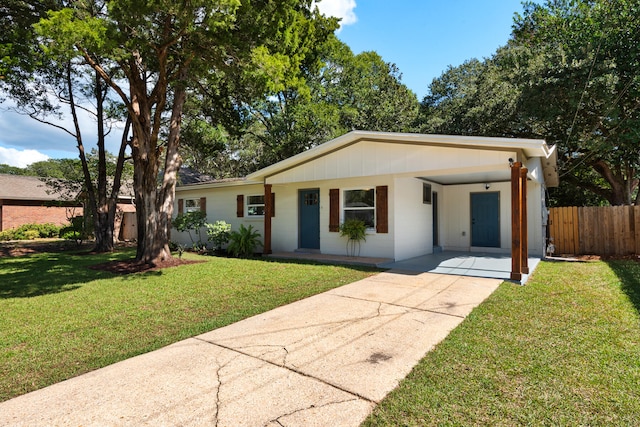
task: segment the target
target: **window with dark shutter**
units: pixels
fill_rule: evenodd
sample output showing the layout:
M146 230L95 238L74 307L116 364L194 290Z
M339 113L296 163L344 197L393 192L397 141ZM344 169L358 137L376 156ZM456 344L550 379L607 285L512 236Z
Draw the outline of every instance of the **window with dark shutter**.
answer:
M200 211L206 214L206 197L201 197L200 200Z
M388 233L388 186L377 186L376 189L376 233Z
M184 212L184 199L178 199L178 214L183 214Z
M237 213L236 211L237 217L244 217L244 196L242 195L237 195Z
M329 194L330 199L329 208L329 232L338 232L340 227L340 189L330 189Z

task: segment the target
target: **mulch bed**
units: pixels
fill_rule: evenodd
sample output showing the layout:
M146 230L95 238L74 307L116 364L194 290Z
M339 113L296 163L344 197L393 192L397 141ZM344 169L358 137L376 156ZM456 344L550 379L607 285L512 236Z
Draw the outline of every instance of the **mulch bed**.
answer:
M80 255L87 254L92 254L93 242L83 242L79 244L73 241L55 239L51 240L25 241L4 242L0 243L0 257L16 257L45 252L58 252L75 251ZM100 271L107 271L113 273L122 275L148 271L154 271L177 266L202 262L205 261L200 261L188 260L174 257L167 260L150 264L141 262L134 259L126 260L118 260L91 266L89 268ZM130 247L134 244L120 242L117 247Z
M173 258L150 264L135 260L129 260L113 261L95 265L88 267L94 270L103 271L107 271L116 274L120 274L122 275L150 271L154 271L177 266L205 262L201 261L187 260L173 257Z

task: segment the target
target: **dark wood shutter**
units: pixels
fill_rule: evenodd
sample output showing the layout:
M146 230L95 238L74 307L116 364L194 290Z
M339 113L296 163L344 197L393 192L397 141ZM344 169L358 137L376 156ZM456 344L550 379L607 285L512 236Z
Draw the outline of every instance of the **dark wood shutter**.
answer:
M275 217L275 193L271 193L271 217Z
M242 195L237 195L237 213L236 211L237 217L244 217L244 196Z
M376 233L388 233L388 186L377 186L376 189Z
M183 214L184 212L184 199L178 199L178 214Z
M340 194L339 189L330 189L329 194L330 199L329 210L329 232L338 232L340 227L339 221L340 215Z
M200 200L200 211L206 214L206 197L201 197Z

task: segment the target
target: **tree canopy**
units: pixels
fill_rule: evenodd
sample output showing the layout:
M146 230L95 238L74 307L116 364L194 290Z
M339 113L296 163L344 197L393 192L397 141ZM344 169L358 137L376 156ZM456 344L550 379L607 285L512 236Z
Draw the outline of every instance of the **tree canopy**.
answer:
M301 85L276 91L270 96L247 101L235 96L229 96L223 101L236 106L235 112L243 111L227 122L221 121L215 103L219 98L208 96L192 100L185 114L185 134L189 135L185 142L188 153L184 160L192 167L216 177L241 176L299 153L352 130L397 131L410 131L417 114L419 104L416 97L401 81L401 74L395 65L385 62L376 52L364 52L354 56L350 48L334 36L329 36L324 44L319 45L312 61L308 61L303 68ZM216 94L229 93L229 90L219 90Z
M39 22L65 6L64 2L43 0L35 2L9 1L3 8L7 15L0 48L6 54L0 60L3 77L0 81L0 87L10 99L8 108L62 131L72 137L78 149L79 159L79 176L67 177L64 182L70 186L69 193L76 193L80 186L85 196L85 214L93 219L96 251L111 251L114 247L114 222L122 172L125 167L125 156L119 156L110 171L110 159L105 147L105 139L113 128L113 124L122 118L122 111L109 95L109 88L86 63L70 55L62 49L44 46L42 35L36 31ZM79 116L87 116L94 120L95 132L82 133ZM54 163L41 163L45 170L36 171L36 175L52 175ZM119 152L124 153L128 129L126 125ZM89 154L87 143L95 143L96 148ZM57 186L64 181L49 181ZM72 120L65 121L66 116Z
M59 59L65 58L73 64L87 65L97 76L96 83L108 86L123 105L131 123L131 137L128 141L134 165L134 183L138 221L138 259L149 262L170 256L168 242L177 174L181 161L179 150L183 109L189 96L198 96L211 88L213 93L232 94L246 104L258 97L264 98L284 90L303 86L302 69L314 58L314 51L337 26L335 19L324 18L312 5L312 1L284 0L276 2L265 0L242 2L238 0L199 0L187 2L122 0L88 1L64 2L58 10L53 10L36 26L47 56ZM225 101L226 96L219 96L220 102L214 103L218 116L240 115L243 110Z
M550 0L544 4L526 3L524 13L516 16L511 40L485 61L471 60L457 67L452 67L431 84L429 93L422 102L419 124L421 131L461 134L545 138L547 142L558 145L561 187L553 193L556 204L596 204L605 201L613 205L639 204L638 181L640 177L640 115L640 78L637 72L640 59L640 4L636 1L578 0Z

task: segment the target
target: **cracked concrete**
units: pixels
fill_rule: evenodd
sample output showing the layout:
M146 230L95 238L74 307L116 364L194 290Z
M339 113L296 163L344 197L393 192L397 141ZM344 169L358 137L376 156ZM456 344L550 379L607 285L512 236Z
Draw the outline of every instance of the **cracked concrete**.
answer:
M439 275L430 273L414 275L386 272L157 350L51 386L0 404L0 425L30 426L47 425L184 425L249 426L358 426L378 402L397 385L419 360L461 322L468 313L496 289L501 280Z

